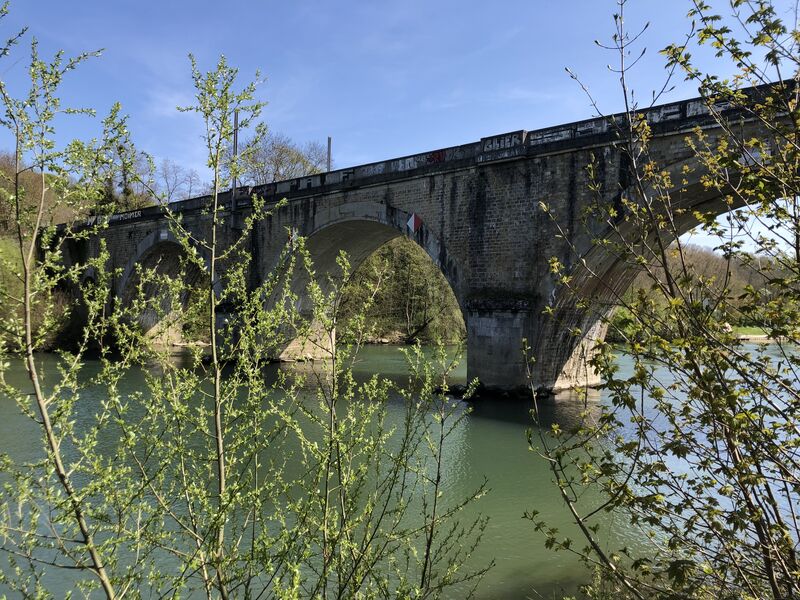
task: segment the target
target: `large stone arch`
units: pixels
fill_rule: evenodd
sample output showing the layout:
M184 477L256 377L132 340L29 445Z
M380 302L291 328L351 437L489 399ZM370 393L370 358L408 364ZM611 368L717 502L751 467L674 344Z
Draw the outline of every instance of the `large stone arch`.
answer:
M381 246L392 239L404 235L413 241L424 250L448 281L462 309L460 269L455 259L449 255L443 243L433 231L422 221L413 233L408 225L412 214L383 204L375 204L367 211L330 220L304 234L308 241L307 245L312 252L312 258L321 258L323 251L335 249L337 255L339 250L344 250L349 255L354 268Z
M572 269L569 289L562 287L554 289L548 305L553 309L542 321L539 335L533 349L535 369L533 385L538 388L555 391L578 386L599 384L599 378L587 363L597 342L604 339L607 332L603 319L633 283L640 270L601 245L588 245L576 258ZM675 231L647 231L645 240L641 234L622 225L616 229L609 225L594 234L600 239L624 238L627 243L644 247L646 242L651 248L656 235L661 235L664 243L670 244L699 224L695 212L717 217L740 207L726 202L721 191L705 188L697 174L691 181L673 189L669 194L671 207L683 209L674 220Z
M153 231L140 240L114 285L113 291L116 301L123 307L127 307L132 300L140 281L140 270L151 270L158 275L173 278L178 278L187 284L187 292L181 295L180 301L184 303L188 301L188 289L210 271L210 260L202 250L192 245L194 251L199 253L205 265L205 269L200 269L195 265L187 263L184 246L169 228L161 228ZM162 319L172 311L168 299L157 297L162 293L154 282L145 285L144 295L153 302L140 313L136 315L136 321L146 334L156 330ZM176 332L158 332L170 339L175 338ZM219 295L221 282L217 281L215 285L215 293Z
M133 275L136 269L136 265L141 264L146 256L152 253L159 246L170 247L175 248L178 252L183 252L183 246L175 234L168 228L159 228L149 233L138 242L134 251L127 261L120 276L115 283L114 290L119 297L128 286ZM205 252L195 245L191 245L202 257L206 265L206 269L209 270L210 264L210 260ZM219 283L216 283L215 289L219 287Z
M383 245L400 236L406 236L422 248L446 279L455 296L465 322L467 315L463 300L461 270L456 260L450 256L442 242L422 220L413 232L408 224L413 214L384 204L361 202L356 206L348 205L348 214L341 214L298 231L305 239L305 246L310 256L318 283L325 289L329 275L338 271L337 259L341 251L347 255L353 272L368 257ZM280 352L280 357L285 360L325 356L334 340L323 342L316 340L294 340ZM299 299L301 314L308 309L304 293L309 279L299 270L291 284L292 290Z

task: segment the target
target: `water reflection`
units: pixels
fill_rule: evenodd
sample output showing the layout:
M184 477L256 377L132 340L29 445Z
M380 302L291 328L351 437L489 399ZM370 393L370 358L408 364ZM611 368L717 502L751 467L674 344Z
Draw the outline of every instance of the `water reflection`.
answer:
M570 429L579 425L586 412L591 416L593 408L598 408L601 397L600 391L596 389L591 389L585 394L580 394L570 390L551 395L539 397L536 401L542 426L548 428L553 424L558 424L564 429ZM505 421L527 427L532 426L532 412L534 408L534 399L527 400L496 398L487 398L470 402L473 410L471 415L471 419L488 419Z

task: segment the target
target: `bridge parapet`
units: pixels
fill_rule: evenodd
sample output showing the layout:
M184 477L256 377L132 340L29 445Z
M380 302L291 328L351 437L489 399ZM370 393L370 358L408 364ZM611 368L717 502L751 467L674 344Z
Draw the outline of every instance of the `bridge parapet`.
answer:
M476 142L415 154L252 187L238 187L236 193L238 208L247 209L250 205L249 200L253 194L261 195L269 204L285 198L290 200L316 194L384 182L392 179L420 176L504 161L544 156L617 143L628 113L618 113L530 131L522 130L486 137ZM654 136L669 136L689 132L698 127L713 127L716 123L704 98L695 98L642 109L636 112L647 120ZM115 214L105 218L109 226L125 224L131 221L158 218L165 212L163 207L149 207L143 209ZM169 210L175 213L195 212L207 208L211 197L206 195L169 203ZM717 102L714 109L731 117L738 112L726 102ZM227 190L222 196L223 209L229 208L231 192ZM752 96L768 86L762 86L748 91ZM94 224L96 217L90 217L86 225Z

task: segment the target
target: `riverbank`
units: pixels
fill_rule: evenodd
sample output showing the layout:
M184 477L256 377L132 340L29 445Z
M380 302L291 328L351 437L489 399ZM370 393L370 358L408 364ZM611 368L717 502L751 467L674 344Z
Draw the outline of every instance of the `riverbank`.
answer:
M735 333L739 341L745 342L762 343L773 343L781 341L786 341L781 338L777 339L770 336L764 329L759 327L738 326L732 328L733 333Z

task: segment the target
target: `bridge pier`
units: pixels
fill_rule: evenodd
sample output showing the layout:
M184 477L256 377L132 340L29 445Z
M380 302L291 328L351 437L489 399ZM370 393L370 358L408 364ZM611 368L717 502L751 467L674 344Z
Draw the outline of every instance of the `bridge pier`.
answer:
M489 390L519 390L533 386L535 390L552 392L566 389L599 385L600 379L589 363L596 341L605 337L606 328L601 321L577 313L550 315L543 314L545 306L532 305L520 300L513 306L499 307L494 303L484 301L480 307L473 306L467 313L467 372L470 379L477 378L482 386ZM575 331L582 331L583 335L576 336ZM526 355L525 346L529 349Z
M503 308L492 308L486 305L468 309L466 322L467 336L467 372L470 379L477 377L481 385L486 389L505 390L526 387L528 382L522 339L528 337L534 324L530 310L515 310L511 307Z
M329 360L333 357L336 340L336 329L328 331L318 323L310 320L309 329L294 339L283 349L278 358L282 362Z
M601 378L590 364L597 342L605 338L607 326L597 314L587 313L573 309L541 317L542 321L537 339L531 344L533 357L532 374L532 384L536 389L554 392L576 388L595 387L601 384Z

